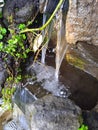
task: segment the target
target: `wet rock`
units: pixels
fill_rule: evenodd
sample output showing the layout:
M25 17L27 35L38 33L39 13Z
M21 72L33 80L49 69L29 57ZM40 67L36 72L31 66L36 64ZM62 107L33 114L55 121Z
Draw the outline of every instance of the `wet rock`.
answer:
M75 105L71 100L53 96L51 95L50 95L43 97L43 98L36 101L32 104L26 108L25 114L27 118L31 123L31 130L76 130L78 129L80 125L79 120L80 114L81 116L81 112L80 108Z
M84 71L90 74L94 77L98 79L98 46L92 45L93 44L89 44L86 42L76 42L78 43L74 46L70 46L69 50L68 48L68 54L67 52L66 57L69 63L70 63L76 67L83 70Z
M7 25L8 20L10 23L12 18L13 19L15 23L22 23L26 22L30 20L35 16L38 6L38 0L28 0L30 1L26 0L6 0L5 5L3 8L3 15L5 24Z
M98 45L98 19L97 14L98 10L97 5L98 7L98 2L97 0L93 0L81 1L77 0L73 1L74 0L69 0L70 4L69 9L67 20L66 37L68 42L71 43L76 43L78 41L89 41L87 42L91 43L95 45Z

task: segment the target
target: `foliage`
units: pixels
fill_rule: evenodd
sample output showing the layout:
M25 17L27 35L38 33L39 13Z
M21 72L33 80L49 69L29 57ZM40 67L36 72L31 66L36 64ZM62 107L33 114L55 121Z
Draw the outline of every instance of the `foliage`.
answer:
M3 101L2 107L4 108L6 105L8 109L12 109L12 96L15 91L15 88L11 88L7 87L9 88L4 88L2 89L2 93L3 97L2 95Z
M4 28L0 26L0 40L2 40L6 34L7 32L8 31Z
M31 48L27 48L26 47L25 42L27 38L25 34L23 33L28 32L29 32L29 31L33 33L34 35L36 34L35 31L41 31L43 30L49 25L53 18L55 14L58 10L62 4L63 2L63 0L60 0L60 1L57 6L53 13L47 22L41 27L36 29L37 28L33 29L26 29L26 25L24 24L22 24L18 25L18 29L13 22L12 18L13 20L12 16L9 17L10 21L12 21L10 26L9 26L7 31L5 28L1 27L0 28L0 52L6 53L7 55L5 56L9 55L13 56L17 64L18 63L19 63L20 60L23 59L27 58L27 54L31 51L32 51ZM32 48L34 51L35 53L39 48L42 43L43 43L44 39L43 40L42 35L38 34L34 37L33 41L34 39L34 43L33 45L34 47ZM8 33L8 31L9 29L9 33L10 33L8 38L7 39L5 44L4 40L5 38ZM19 65L18 66L19 68Z
M9 16L8 20L9 20L11 24L7 29L1 26L0 27L0 51L2 54L3 52L5 56L5 60L9 54L10 55L14 58L15 62L17 62L19 64L21 60L25 60L23 59L27 58L29 52L32 51L31 49L33 49L34 52L38 51L39 47L44 43L46 43L48 39L44 36L44 39L42 36L40 31L44 30L49 24L52 20L55 14L58 10L63 2L63 0L60 0L60 1L57 6L53 13L49 19L42 27L33 29L26 29L26 25L24 24L20 24L17 26L15 26L14 22L13 24L13 19L12 15L10 16ZM12 96L15 90L16 89L12 87L14 86L10 86L12 81L12 85L13 83L13 81L17 83L17 82L21 80L21 75L14 75L16 76L13 80L12 78L14 77L9 77L9 79L7 81L11 83L8 83L8 87L6 87L3 89L2 90L3 100L4 102L2 106L5 107L7 104L7 106L10 110L12 107ZM33 44L33 48L26 47L27 36L26 36L25 32L29 32L29 31L33 33L34 38L33 39L34 43ZM1 18L2 16L2 14L0 14ZM17 67L16 65L15 70ZM34 32L38 31L37 32L37 33ZM19 65L17 66L19 67ZM19 69L18 67L18 69L16 71Z
M17 83L21 81L22 79L22 77L20 73L18 76L17 74L17 77L15 79L15 83Z
M83 124L82 125L78 130L88 130L88 126L87 126Z
M8 54L9 54L15 58L15 60L17 60L27 58L27 55L30 50L29 48L26 49L25 45L26 35L25 34L21 34L17 33L16 32L15 28L11 29L12 28L9 28L10 34L10 38L7 39L7 43L5 44L3 41L4 36L6 35L7 31L5 28L1 27L0 28L0 40L2 40L0 43L0 51L5 53ZM19 30L20 28L21 30L26 26L24 24L20 24L19 26Z

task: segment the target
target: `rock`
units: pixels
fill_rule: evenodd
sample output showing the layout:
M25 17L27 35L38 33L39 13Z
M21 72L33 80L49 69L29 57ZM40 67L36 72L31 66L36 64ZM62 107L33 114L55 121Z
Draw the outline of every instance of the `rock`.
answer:
M97 112L98 114L98 102L97 104L94 108L93 110Z
M27 106L25 113L26 117L28 120L30 124L31 128L31 130L76 130L78 129L80 125L79 120L80 115L81 117L81 112L80 108L75 105L72 101L66 98L67 99L59 98L61 97L57 97L50 95L44 97L43 98L36 101L32 104Z
M96 0L78 1L80 0L69 0L70 4L69 9L67 20L66 35L66 36L68 43L76 43L78 41L86 41L95 45L98 45L98 19L97 15L98 9L98 1Z
M97 79L98 79L98 46L92 45L93 44L89 44L86 42L77 42L77 44L73 46L71 45L68 50L66 56L67 61L71 64L80 69L86 72L91 75Z
M28 21L32 19L35 15L37 10L38 4L38 0L6 0L5 5L3 8L3 15L5 24L7 25L7 23L9 20L10 22L12 18L13 19L15 23L23 23Z
M88 127L89 130L98 130L98 102L95 107L90 111L83 111L83 114L84 122Z
M7 71L4 67L2 63L0 63L0 92L5 82L8 75Z
M86 125L87 125L89 130L98 130L98 112L93 111L87 112L87 111L83 113L84 121Z
M6 123L8 123L6 122L12 119L12 111L10 110L4 110L4 109L0 107L0 130L3 130L3 125Z

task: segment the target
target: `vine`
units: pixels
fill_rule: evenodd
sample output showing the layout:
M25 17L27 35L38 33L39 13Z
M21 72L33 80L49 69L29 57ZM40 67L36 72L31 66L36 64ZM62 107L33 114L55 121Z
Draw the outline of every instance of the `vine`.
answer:
M28 29L28 28L20 32L21 33L29 32L40 31L44 30L50 23L58 10L62 4L64 0L60 0L54 11L51 16L48 20L42 27L38 28Z

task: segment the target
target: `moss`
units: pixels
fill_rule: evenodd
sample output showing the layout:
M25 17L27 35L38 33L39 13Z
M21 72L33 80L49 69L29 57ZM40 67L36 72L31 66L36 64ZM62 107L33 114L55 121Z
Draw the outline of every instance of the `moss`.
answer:
M77 67L83 70L85 66L85 64L84 60L79 57L80 56L75 56L70 54L66 54L66 56L67 62L75 66L76 67Z

